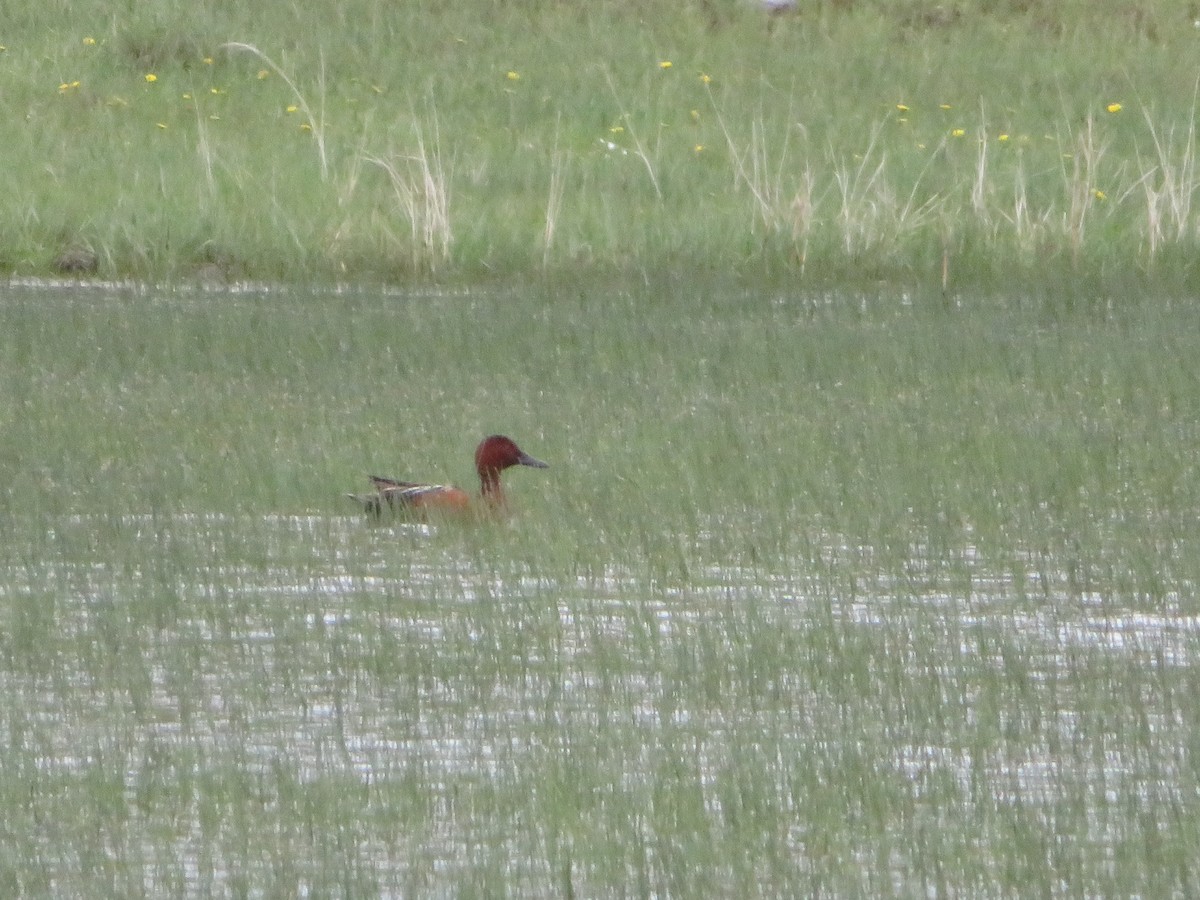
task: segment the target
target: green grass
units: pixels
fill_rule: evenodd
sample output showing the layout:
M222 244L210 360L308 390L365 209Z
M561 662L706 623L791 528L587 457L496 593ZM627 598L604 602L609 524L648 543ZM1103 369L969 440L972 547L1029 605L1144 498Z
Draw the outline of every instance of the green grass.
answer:
M95 278L129 282L65 290L7 284L0 298L0 895L424 896L1195 895L1195 769L1200 393L1195 367L1195 27L1180 3L823 2L768 24L749 3L337 4L333 6L46 3L8 12L0 38L0 111L9 125L0 182L0 272L45 277L66 249L96 254ZM507 432L553 468L510 472L511 523L427 529L362 521L345 498L371 473L471 483L471 449L489 431ZM427 284L423 290L201 290L137 286L198 280Z
M97 276L159 281L222 278L274 281L507 282L535 272L604 275L703 269L817 283L886 278L957 288L1071 275L1092 281L1153 277L1171 289L1194 282L1195 78L1188 65L1199 35L1180 3L956 3L828 2L769 23L750 2L519 4L398 5L360 1L303 8L270 2L232 11L221 4L162 4L115 14L104 4L45 4L6 20L0 63L0 111L10 123L0 218L0 271L45 276L65 249L94 252Z
M681 895L1193 893L1197 885L1194 742L1197 543L1197 333L1189 304L1164 295L973 297L956 307L935 290L910 296L777 293L666 279L643 289L400 294L7 289L0 333L0 749L0 886L10 895L252 894ZM553 468L508 473L516 517L509 525L418 529L361 521L342 496L372 472L468 482L474 441L493 429L510 433Z

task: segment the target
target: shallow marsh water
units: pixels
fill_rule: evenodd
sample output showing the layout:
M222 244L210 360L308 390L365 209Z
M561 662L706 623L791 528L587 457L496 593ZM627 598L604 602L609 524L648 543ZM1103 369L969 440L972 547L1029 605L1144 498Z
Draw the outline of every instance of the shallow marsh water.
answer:
M1191 351L1200 344L1186 308L1130 316L1098 308L1047 321L1047 308L981 302L977 313L921 309L887 298L717 300L692 297L337 297L12 291L5 298L4 564L0 570L1 887L6 895L463 896L1188 893L1198 887L1198 553ZM475 433L504 427L555 468L511 474L515 519L498 527L363 522L342 501L368 471L464 479Z

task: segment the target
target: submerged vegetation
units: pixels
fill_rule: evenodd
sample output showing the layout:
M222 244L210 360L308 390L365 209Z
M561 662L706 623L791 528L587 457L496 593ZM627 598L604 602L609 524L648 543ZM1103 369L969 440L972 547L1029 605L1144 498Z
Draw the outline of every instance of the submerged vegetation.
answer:
M699 267L793 278L903 278L946 287L1062 272L1094 278L1159 276L1167 283L1191 283L1197 244L1196 77L1191 68L1200 34L1186 3L1152 2L813 2L775 16L742 0L549 2L429 4L353 0L336 5L167 3L116 13L101 3L43 4L8 18L0 42L0 110L8 123L0 228L0 269L22 275L62 270L133 279L475 281L535 272L632 272Z
M0 883L6 896L959 896L1194 895L1200 880L1195 744L1200 572L1200 337L1190 305L1158 297L972 299L961 309L940 297L742 291L685 280L626 294L533 286L510 292L335 292L8 288L0 304ZM501 425L552 467L510 473L508 525L370 524L344 495L373 471L467 483L475 440Z

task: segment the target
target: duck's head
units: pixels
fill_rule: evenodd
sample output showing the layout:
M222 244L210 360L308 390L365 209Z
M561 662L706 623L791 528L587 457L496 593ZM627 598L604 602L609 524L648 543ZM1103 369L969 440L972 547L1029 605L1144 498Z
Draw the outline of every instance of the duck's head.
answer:
M533 457L521 450L513 440L504 435L492 435L485 438L478 446L475 455L476 468L481 476L497 473L512 466L521 465L537 468L549 468L547 463Z

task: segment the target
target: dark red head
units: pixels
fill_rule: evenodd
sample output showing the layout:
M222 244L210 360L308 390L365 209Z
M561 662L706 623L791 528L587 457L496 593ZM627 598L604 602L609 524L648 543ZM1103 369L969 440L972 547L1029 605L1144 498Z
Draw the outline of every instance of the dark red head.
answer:
M533 457L522 451L512 439L502 435L491 435L483 440L476 449L475 458L477 470L482 477L487 473L495 473L516 465L523 465L538 468L548 468L548 464Z

